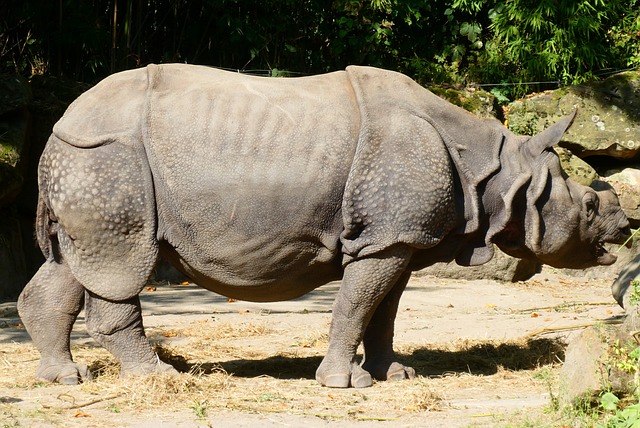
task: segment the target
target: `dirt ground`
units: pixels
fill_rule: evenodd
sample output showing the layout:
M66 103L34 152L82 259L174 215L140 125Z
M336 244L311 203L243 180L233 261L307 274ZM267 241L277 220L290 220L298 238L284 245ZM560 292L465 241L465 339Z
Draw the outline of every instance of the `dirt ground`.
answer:
M557 377L564 351L562 344L587 325L618 320L623 312L612 299L610 289L613 278L588 280L566 277L550 271L525 282L508 284L486 281L446 280L414 275L400 303L395 342L401 361L416 368L418 378L401 382L376 382L370 389L331 389L319 387L314 380L315 370L325 352L333 298L340 284L334 282L292 302L254 303L230 300L190 284L152 284L141 295L147 333L163 358L185 373L173 377L161 376L120 379L113 359L86 334L82 313L71 336L75 360L89 365L96 375L94 380L78 386L51 385L33 380L39 358L16 314L15 303L0 304L0 420L4 427L86 426L167 427L333 426L377 427L382 426L447 427L562 426L550 409L557 393Z

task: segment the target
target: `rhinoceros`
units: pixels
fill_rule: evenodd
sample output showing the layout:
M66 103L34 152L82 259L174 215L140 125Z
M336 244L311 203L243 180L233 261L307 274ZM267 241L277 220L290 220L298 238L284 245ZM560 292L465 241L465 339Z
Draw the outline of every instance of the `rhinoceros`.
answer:
M36 224L38 244L47 259L19 296L19 313L41 357L37 378L74 384L92 376L86 366L74 363L70 350L70 331L84 303L89 334L117 358L123 375L174 370L158 359L145 336L138 296L161 256L202 287L232 298L262 302L296 298L329 281L342 280L333 308L328 351L316 372L317 382L328 387L368 387L375 380L414 378L416 371L397 362L393 349L394 322L399 300L412 272L438 262L455 260L460 265L479 265L493 258L494 244L508 254L559 267L579 268L613 263L616 257L605 250L604 243L622 243L631 233L614 191L590 189L567 178L553 149L573 120L571 113L535 137L515 136L497 121L482 120L439 98L403 74L374 68L354 66L324 75L289 78L253 77L201 66L165 64L113 74L79 97L55 126L39 162L39 199ZM358 364L356 350L362 342L365 358Z

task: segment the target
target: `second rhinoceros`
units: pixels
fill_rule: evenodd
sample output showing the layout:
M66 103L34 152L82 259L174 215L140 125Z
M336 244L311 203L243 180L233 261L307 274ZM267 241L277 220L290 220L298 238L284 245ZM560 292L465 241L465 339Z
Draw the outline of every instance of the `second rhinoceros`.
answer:
M286 79L253 77L192 65L154 65L110 76L77 99L55 126L40 161L37 239L47 259L20 296L18 311L41 356L38 378L73 384L91 375L85 366L73 362L69 345L71 328L84 302L89 333L121 362L123 374L173 370L158 359L145 336L138 297L160 256L166 258L198 285L229 297L253 301L274 301L294 298L332 280L343 279L333 309L329 349L315 375L319 383L330 387L367 387L376 379L401 379L414 376L414 370L397 363L392 346L395 314L411 272L437 262L455 260L462 265L479 265L493 258L494 244L511 255L561 267L579 268L615 262L602 244L624 242L630 227L612 190L597 191L567 179L551 146L557 143L574 118L571 114L535 137L516 136L496 121L483 121L441 99L400 73L357 66L325 75ZM356 349L364 343L364 362L356 363Z

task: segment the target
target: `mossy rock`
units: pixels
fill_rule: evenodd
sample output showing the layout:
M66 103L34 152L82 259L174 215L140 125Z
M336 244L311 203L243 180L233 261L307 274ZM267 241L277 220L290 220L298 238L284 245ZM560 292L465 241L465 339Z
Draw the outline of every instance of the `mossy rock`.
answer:
M504 253L496 247L494 247L495 251L494 256L490 261L482 265L476 266L460 266L456 262L442 263L436 263L426 268L416 272L416 276L432 275L441 278L459 279L472 280L485 279L504 282L514 282L526 280L530 278L538 272L540 267L537 262L531 260L519 259L511 257Z
M638 392L638 379L635 375L636 370L633 366L638 363L630 354L637 345L632 335L621 326L598 325L585 329L569 343L566 351L564 364L560 372L559 387L560 402L565 405L570 406L593 402L604 392L612 392L621 397L632 396Z
M573 155L569 150L558 147L554 147L559 157L562 168L567 174L570 177L575 181L586 186L590 186L594 181L599 179L597 172L587 163L578 157Z
M640 71L630 71L613 76L603 81L569 87L542 93L512 103L509 107L507 116L509 129L518 134L527 135L537 134L577 108L578 112L573 124L565 134L559 145L570 150L574 154L582 158L590 156L608 156L619 159L630 159L638 156L640 149Z
M433 93L457 106L461 107L479 117L484 118L498 118L495 96L488 92L480 90L459 90L448 88L440 88L434 87L428 89Z

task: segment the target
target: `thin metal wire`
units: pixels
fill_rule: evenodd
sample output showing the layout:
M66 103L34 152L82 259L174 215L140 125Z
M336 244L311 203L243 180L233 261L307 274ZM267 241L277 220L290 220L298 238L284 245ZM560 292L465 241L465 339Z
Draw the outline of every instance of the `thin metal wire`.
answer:
M273 77L275 70L277 75L288 76L307 76L311 73L275 69L239 69L213 66L209 66L213 68L245 74L260 76ZM564 80L556 80L554 81L513 82L489 83L473 84L473 86L483 87L506 86L548 85L554 84L560 87L569 85ZM595 76L604 76L611 75L627 71L638 70L640 66L623 69L612 70L606 71L604 70L594 73Z

